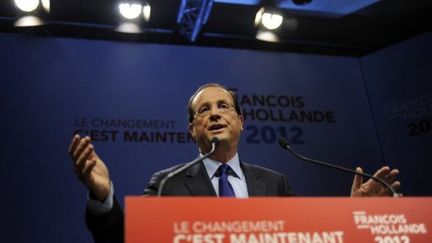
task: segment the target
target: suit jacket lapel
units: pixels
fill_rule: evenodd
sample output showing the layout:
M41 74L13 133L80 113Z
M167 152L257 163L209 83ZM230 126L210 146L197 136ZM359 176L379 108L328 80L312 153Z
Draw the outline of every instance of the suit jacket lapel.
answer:
M191 195L198 196L216 196L216 192L215 191L205 168L205 167L201 160L186 171L185 185L191 193Z
M261 179L259 174L249 165L247 163L241 162L240 163L242 169L246 179L247 189L248 187L248 193L250 197L257 196L265 196L266 194L266 182Z

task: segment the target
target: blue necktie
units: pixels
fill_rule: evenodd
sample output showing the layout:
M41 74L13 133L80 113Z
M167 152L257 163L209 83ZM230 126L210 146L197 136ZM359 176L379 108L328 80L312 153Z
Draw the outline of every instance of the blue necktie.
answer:
M225 164L223 164L218 168L219 180L219 196L222 197L235 197L235 194L233 189L231 185L228 180L228 174L230 170L232 170L229 165Z

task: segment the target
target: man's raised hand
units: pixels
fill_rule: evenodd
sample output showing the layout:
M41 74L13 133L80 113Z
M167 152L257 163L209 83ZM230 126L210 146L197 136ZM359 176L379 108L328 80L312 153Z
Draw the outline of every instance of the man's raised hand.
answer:
M75 135L72 140L68 150L70 156L73 162L74 171L77 176L82 183L86 186L90 193L91 197L100 201L104 201L109 194L111 185L109 176L109 172L105 164L99 157L95 151L92 143L91 145L91 139L87 136L82 139L79 135Z

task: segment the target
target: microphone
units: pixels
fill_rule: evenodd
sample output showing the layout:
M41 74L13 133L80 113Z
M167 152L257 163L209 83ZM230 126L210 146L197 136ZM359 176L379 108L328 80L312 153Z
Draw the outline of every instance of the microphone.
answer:
M157 196L161 197L163 189L167 181L175 176L180 173L184 171L200 161L208 157L212 154L213 154L216 148L219 143L219 139L217 137L213 137L210 142L212 146L210 152L209 152L201 157L199 157L192 161L187 163L179 168L173 171L164 177L161 182L158 191Z
M316 164L327 167L353 174L370 178L380 183L389 189L390 191L393 195L393 197L399 197L397 192L385 181L383 179L379 178L367 173L360 173L354 170L350 169L337 165L309 158L301 155L294 151L288 143L286 139L282 137L280 137L278 142L281 147L288 150L298 158L304 161L311 163Z

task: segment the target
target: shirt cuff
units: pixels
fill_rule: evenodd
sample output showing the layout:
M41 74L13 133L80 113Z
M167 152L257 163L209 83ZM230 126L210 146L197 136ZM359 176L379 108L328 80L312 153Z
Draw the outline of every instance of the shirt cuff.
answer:
M113 202L114 188L112 182L110 182L111 185L109 194L106 199L102 202L98 200L92 199L89 192L87 194L87 201L88 209L91 214L100 215L106 214L107 213L111 210L113 206Z

